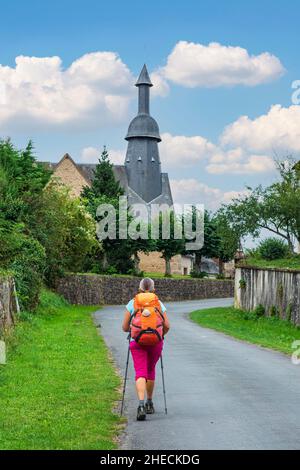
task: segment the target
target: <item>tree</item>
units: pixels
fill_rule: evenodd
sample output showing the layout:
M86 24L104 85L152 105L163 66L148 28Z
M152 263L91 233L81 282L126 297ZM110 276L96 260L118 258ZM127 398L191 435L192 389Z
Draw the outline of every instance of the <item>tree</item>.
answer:
M46 261L44 248L32 235L28 221L40 202L43 191L50 178L50 172L45 168L37 164L33 155L33 147L31 141L24 151L18 151L8 139L0 142L0 268L11 271L14 275L20 303L22 309L34 309L37 305L42 284Z
M242 198L235 198L232 203L222 206L219 212L222 216L226 218L231 228L234 229L242 238L250 234L254 239L259 236L261 229L265 229L283 238L287 241L290 251L293 252L295 241L300 241L300 181L293 160L289 159L285 162L277 163L277 168L279 172L280 180L265 188L264 189L261 185L254 189L248 187L249 194Z
M223 274L224 263L233 260L236 252L238 250L240 243L240 237L238 232L231 227L226 218L222 216L222 214L217 213L213 218L216 228L216 232L219 238L218 259L219 257L219 273Z
M29 220L29 224L32 235L38 240L45 249L46 255L46 263L45 276L47 281L51 286L55 281L56 277L61 276L66 270L71 271L79 271L83 269L84 263L86 256L94 250L99 244L95 237L95 221L86 210L80 200L70 196L68 189L54 181L49 183L47 187L42 193L39 204Z
M99 217L97 214L98 207L104 204L109 204L114 208L116 215L116 232L114 238L105 238L101 240L102 250L98 251L94 260L90 259L90 264L89 269L98 272L115 272L126 273L134 268L134 263L132 256L135 251L133 244L130 239L121 239L119 236L119 197L124 195L124 191L116 180L113 171L113 166L110 162L108 153L105 147L100 157L94 173L94 178L91 187L85 187L82 192L81 197L84 204L88 211L97 223L101 222L105 216ZM129 212L127 212L127 220L130 220Z
M184 241L183 237L179 238L176 237L176 225L178 226L179 222L173 210L168 213L164 214L160 213L159 218L159 237L156 241L156 249L162 253L162 257L165 261L165 276L171 276L171 265L170 261L173 256L183 253L184 249ZM170 230L169 237L165 239L164 236L164 229L165 217L169 216L170 226Z
M115 178L113 170L113 165L110 161L108 152L105 146L94 171L94 176L91 187L84 187L81 196L84 198L99 197L104 196L115 199L124 194L124 190L120 186L119 182Z
M204 256L208 258L218 257L219 254L220 238L217 232L217 226L214 220L209 212L205 210L204 215L203 227L204 233L203 246L199 249L191 250L187 253L194 254L195 258L194 265L194 272L198 274L201 270L202 257ZM190 215L192 229L195 234L197 229L198 230L196 220L200 220L203 219L203 214L198 211L193 205ZM191 240L186 240L187 242ZM196 240L196 236L194 240Z

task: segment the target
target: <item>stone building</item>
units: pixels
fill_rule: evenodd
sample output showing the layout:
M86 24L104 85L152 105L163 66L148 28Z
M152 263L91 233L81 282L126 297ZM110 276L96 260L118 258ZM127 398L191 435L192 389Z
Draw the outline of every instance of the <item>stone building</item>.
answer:
M128 131L125 138L128 142L124 165L114 165L114 174L127 195L129 205L138 204L145 204L148 208L153 204L166 204L170 207L173 203L168 174L161 171L161 164L158 145L161 140L158 124L150 114L150 89L152 84L145 64L135 85L138 89L138 112L129 125ZM53 177L57 178L63 184L69 187L72 195L78 198L84 186L90 186L93 180L96 164L80 163L75 162L67 152L58 163L47 163L53 171ZM164 272L165 266L160 253L152 252L149 256L140 252L140 269L149 272ZM171 261L171 269L173 274L189 274L192 268L193 257L177 255Z

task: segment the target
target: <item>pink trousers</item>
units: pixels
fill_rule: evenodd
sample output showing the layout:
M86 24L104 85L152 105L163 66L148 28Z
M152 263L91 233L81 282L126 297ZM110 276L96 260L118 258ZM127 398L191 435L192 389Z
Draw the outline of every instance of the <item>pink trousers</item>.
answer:
M130 341L130 348L133 360L135 372L135 380L142 377L148 380L155 380L155 368L156 364L160 358L162 352L163 346L163 340L153 346L142 346L134 341Z

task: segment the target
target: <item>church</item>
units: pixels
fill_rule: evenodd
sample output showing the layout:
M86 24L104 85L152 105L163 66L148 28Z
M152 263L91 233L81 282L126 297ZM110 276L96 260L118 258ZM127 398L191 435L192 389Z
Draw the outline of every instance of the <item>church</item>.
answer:
M127 134L125 138L128 143L124 165L114 165L114 174L127 195L129 205L138 204L166 204L171 206L173 202L168 174L162 171L158 145L161 140L158 123L150 114L150 90L153 85L149 76L146 65L144 65L135 85L138 89L138 112L129 125ZM58 163L47 163L53 171L53 176L61 181L65 186L69 187L71 194L75 197L79 197L83 188L92 184L96 164L76 163L67 152ZM140 253L140 269L149 272L164 272L165 267L164 260L160 257L160 253L152 253L148 255ZM173 274L189 274L192 268L192 257L178 255L171 259L171 270Z

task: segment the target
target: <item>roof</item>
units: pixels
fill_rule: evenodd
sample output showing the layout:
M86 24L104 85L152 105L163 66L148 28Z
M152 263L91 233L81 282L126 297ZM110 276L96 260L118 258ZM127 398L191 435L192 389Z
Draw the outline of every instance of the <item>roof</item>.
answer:
M127 134L125 138L127 140L138 137L146 137L156 139L159 143L161 139L159 132L159 128L157 123L154 118L147 114L138 114L131 122L129 126Z
M138 79L136 83L136 86L145 85L152 87L153 85L150 79L146 65L145 63L141 71Z

